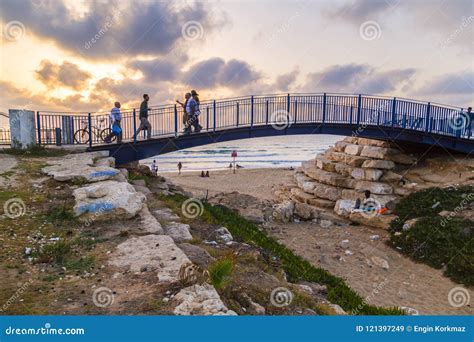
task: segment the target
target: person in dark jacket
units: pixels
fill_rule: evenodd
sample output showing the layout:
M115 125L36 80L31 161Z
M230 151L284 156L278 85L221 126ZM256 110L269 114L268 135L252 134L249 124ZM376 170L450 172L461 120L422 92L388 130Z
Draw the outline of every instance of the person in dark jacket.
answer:
M189 117L190 125L194 127L194 132L197 132L196 133L201 131L202 127L199 123L200 107L199 109L200 101L198 95L199 95L195 90L191 90L191 97L187 104L187 109L186 107Z
M152 128L150 123L148 120L148 110L149 112L148 104L149 98L148 94L144 94L143 96L143 100L140 106L139 118L140 120L140 125L136 132L136 137L142 130L146 130L146 138L149 139L151 138L151 132Z

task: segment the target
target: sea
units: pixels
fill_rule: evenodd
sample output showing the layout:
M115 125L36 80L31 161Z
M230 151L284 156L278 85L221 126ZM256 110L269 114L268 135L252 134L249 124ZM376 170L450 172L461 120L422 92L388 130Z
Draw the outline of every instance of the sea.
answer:
M262 168L295 168L301 165L301 162L314 158L316 154L324 151L345 137L332 135L292 135L287 136L255 138L210 144L169 153L153 157L140 161L144 165L150 165L155 159L158 165L159 172L176 172L178 162L182 163L183 167L182 172L217 170L223 170L229 168L229 164L233 161L232 152L237 151L236 163L243 168L249 169Z

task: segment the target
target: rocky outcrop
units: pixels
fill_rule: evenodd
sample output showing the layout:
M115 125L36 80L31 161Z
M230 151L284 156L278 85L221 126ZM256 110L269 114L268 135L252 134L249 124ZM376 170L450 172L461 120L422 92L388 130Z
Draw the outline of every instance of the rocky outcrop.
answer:
M132 185L128 183L109 180L96 183L80 188L74 190L73 195L76 201L74 208L74 213L82 219L86 219L93 216L95 220L106 220L110 218L131 218L137 215L142 208L146 197L141 193L136 192Z
M109 264L120 268L124 268L128 271L137 273L144 272L157 272L158 281L163 282L175 282L179 280L179 272L183 264L190 263L190 261L180 248L178 248L171 237L164 235L144 235L146 236L133 237L118 245L109 262Z
M276 217L282 221L289 222L292 214L306 220L320 218L322 210L333 209L336 214L342 217L358 223L380 228L387 228L392 216L379 214L379 210L384 207L392 209L401 196L411 193L410 185L405 183L401 174L405 168L415 162L415 158L405 154L388 142L363 138L349 137L337 143L322 154L318 154L314 160L303 162L301 168L295 174L296 187L284 190L280 189L276 193L282 202L276 209ZM371 206L369 215L363 210L352 213L357 200L364 202L366 190L370 191Z
M183 289L177 293L173 300L176 306L173 312L176 315L195 315L199 316L212 315L238 315L233 311L228 309L222 301L215 288L209 284L205 283L201 285L197 284Z

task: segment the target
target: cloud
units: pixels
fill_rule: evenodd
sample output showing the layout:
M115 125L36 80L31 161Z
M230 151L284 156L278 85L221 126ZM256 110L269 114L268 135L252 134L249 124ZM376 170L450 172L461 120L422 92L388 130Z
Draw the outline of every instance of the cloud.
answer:
M193 2L192 6L182 6L178 8L175 3L160 1L139 0L133 1L105 1L93 0L85 2L88 6L85 15L79 15L62 1L54 1L54 5L38 7L35 1L1 0L0 5L0 19L4 22L15 20L22 22L26 26L27 32L52 40L65 49L90 58L109 59L140 55L152 55L156 56L168 53L178 42L186 42L182 35L182 28L188 21L197 21L203 29L203 38L210 34L215 28L223 25L222 17L219 17L220 22L214 21L208 8L201 2Z
M82 70L75 64L65 61L62 65L54 64L47 60L43 60L40 65L40 69L35 71L37 78L49 88L62 87L62 86L71 88L75 90L81 90L87 87L87 81L91 78L91 74Z
M349 21L359 25L366 20L373 20L380 15L397 6L399 0L350 0L352 1L347 1L339 7L334 8L333 6L324 11L325 15L332 19L336 18Z
M286 92L290 90L290 88L295 82L299 74L299 69L297 68L292 71L288 73L277 76L274 86L274 90L277 91L282 91Z
M371 94L382 94L396 90L408 82L415 72L415 69L410 68L385 71L379 71L369 65L363 64L350 64L346 65L337 65L331 66L319 72L311 73L307 75L306 82L303 86L303 91L314 92L320 91L331 92L366 93Z
M233 59L227 62L222 59L217 57L202 61L191 66L188 71L184 73L182 81L186 84L196 88L213 88L217 87L238 88L260 79L261 78L261 74L253 69L247 62L241 60Z
M466 70L466 71L457 73L438 76L427 82L418 90L418 93L424 95L428 94L431 95L454 94L467 94L473 96L470 98L474 98L474 85L473 81L474 77L474 72L471 70Z

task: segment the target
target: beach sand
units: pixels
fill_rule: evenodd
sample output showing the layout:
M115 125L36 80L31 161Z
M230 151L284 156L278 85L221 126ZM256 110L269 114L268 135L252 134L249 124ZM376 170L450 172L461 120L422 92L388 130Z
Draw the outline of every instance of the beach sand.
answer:
M265 168L261 169L238 169L234 175L231 170L210 171L210 178L204 178L200 177L200 172L185 172L180 175L176 173L162 173L160 175L172 181L173 183L182 187L187 191L191 192L195 196L202 197L208 189L210 196L223 192L228 193L235 191L255 197L260 200L273 200L272 191L272 187L281 184L290 184L294 183L293 175L295 171L293 170L278 168Z

